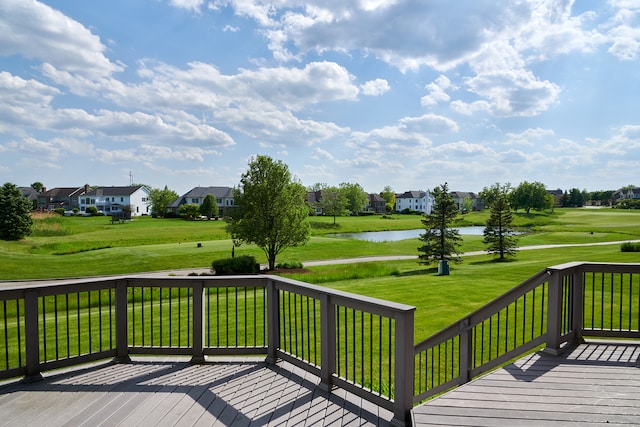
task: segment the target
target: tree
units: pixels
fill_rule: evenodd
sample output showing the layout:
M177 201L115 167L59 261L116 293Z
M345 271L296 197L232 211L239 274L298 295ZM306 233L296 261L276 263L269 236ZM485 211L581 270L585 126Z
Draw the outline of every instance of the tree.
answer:
M341 183L340 186L340 190L347 201L346 207L352 214L356 215L364 210L369 200L368 195L359 184Z
M179 210L179 214L184 218L190 220L194 220L200 216L200 205L193 203L186 204L180 205Z
M276 262L276 256L287 248L305 244L309 240L310 229L307 220L309 210L306 202L307 194L303 185L292 179L288 166L280 161L275 161L267 156L259 155L249 161L249 170L242 175L239 187L234 189L234 200L239 207L228 227L235 244L246 243L253 243L263 250L268 260L268 269L274 270Z
M149 199L151 207L152 214L156 216L163 217L165 216L167 206L172 202L178 198L178 194L174 191L169 189L166 185L163 189L155 188L150 190L149 195Z
M510 183L501 184L496 182L492 186L488 187L484 187L482 191L478 195L481 200L486 207L491 207L495 200L501 195L509 195L513 190Z
M319 191L321 191L321 197L318 204L322 209L324 215L333 216L333 223L336 224L336 216L340 216L348 213L347 205L348 201L344 193L338 187L329 187Z
M483 243L488 244L487 253L499 254L499 260L504 260L506 256L515 256L517 239L512 224L513 218L507 195L502 194L493 203L491 207L490 217L487 219L486 226L483 233L484 235Z
M548 193L543 183L537 182L531 183L524 181L510 193L510 200L511 207L517 211L520 208L524 209L529 214L531 209L538 210L551 209L554 203L554 199L552 195Z
M31 234L33 222L31 214L31 204L28 199L24 198L20 190L15 184L9 183L5 183L0 189L0 238L4 240L18 240Z
M381 197L385 199L386 204L385 202L386 210L388 212L392 212L395 210L396 196L395 192L394 192L390 186L385 186L383 190L380 194Z
M456 263L461 261L460 254L457 249L460 245L461 238L457 229L451 228L451 225L458 215L458 209L454 199L449 193L447 182L439 187L434 188L433 193L435 203L431 213L426 215L422 222L426 229L425 233L421 234L419 238L424 245L418 248L420 264L428 264L440 261L451 261Z
M31 188L35 190L38 193L42 193L43 187L44 189L44 185L43 183L38 181L31 184Z
M207 194L204 199L200 207L200 214L205 216L209 219L214 216L218 216L218 207L216 198L212 194Z

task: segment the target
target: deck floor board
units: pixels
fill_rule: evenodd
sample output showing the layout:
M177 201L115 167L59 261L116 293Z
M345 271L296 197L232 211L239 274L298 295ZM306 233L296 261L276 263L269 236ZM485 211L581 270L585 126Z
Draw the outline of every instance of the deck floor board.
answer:
M520 425L525 426L546 425L618 425L623 426L640 425L640 342L627 345L606 343L589 343L568 349L560 355L553 355L543 352L532 354L414 408L412 413L415 426L442 425L505 426Z
M243 426L325 426L329 425L388 426L393 414L372 404L366 404L351 394L338 389L330 394L320 388L316 377L286 362L270 365L259 359L246 360L229 358L192 366L187 360L150 358L137 358L126 364L101 363L45 374L42 381L27 383L10 381L0 384L0 426L21 425L54 427L59 426Z

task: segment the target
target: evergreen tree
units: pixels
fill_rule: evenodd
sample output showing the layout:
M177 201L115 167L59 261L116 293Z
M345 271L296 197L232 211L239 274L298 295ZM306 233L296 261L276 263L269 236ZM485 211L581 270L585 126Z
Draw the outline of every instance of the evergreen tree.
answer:
M0 189L0 239L7 240L18 240L31 234L33 222L31 215L31 204L28 199L24 198L19 188L15 185L11 183L5 183Z
M510 206L506 195L500 195L494 202L491 208L490 216L486 222L486 226L483 233L484 235L483 243L488 244L487 252L499 255L499 260L504 260L506 256L511 256L515 255L517 241L512 224L513 219Z
M211 194L207 194L204 199L200 207L200 211L201 215L205 216L209 219L212 217L217 216L219 208L218 207L216 198Z
M458 209L454 199L449 195L447 182L433 190L435 205L431 213L426 215L422 222L426 229L425 233L421 234L419 238L423 245L418 248L419 253L419 263L428 265L434 262L443 261L461 262L460 253L457 249L460 245L461 239L458 230L450 227L458 215Z

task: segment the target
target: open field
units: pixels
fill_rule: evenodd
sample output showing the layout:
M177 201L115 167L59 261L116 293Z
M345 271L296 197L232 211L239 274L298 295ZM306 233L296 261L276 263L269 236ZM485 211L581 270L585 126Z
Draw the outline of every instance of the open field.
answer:
M109 217L64 217L52 216L37 220L32 236L17 242L0 241L0 280L16 280L122 274L152 271L209 267L212 260L230 257L232 244L224 221L186 221L178 219L156 219L145 217L122 224L111 224ZM420 215L394 215L390 219L379 216L361 217L339 217L335 226L331 217L309 217L313 236L307 245L287 250L278 257L278 261L305 261L383 255L417 255L418 239L378 243L326 237L329 233L412 229L421 228ZM640 239L640 212L605 209L562 209L550 214L516 214L516 225L527 227L528 233L519 240L519 246L566 243L586 243ZM484 250L481 236L464 236L462 252ZM466 214L460 225L484 225L488 212ZM255 247L245 245L234 249L236 254L255 255L259 262L266 262L262 251ZM510 267L521 266L530 255L522 252ZM427 272L425 267L412 262L414 269ZM598 248L595 256L604 249Z

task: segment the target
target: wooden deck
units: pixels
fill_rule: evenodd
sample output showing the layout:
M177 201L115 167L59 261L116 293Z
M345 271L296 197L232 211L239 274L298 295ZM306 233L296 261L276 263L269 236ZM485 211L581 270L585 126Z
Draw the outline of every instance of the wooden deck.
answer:
M558 356L540 352L526 357L506 367L491 373L413 409L414 426L446 425L467 426L569 426L621 426L640 425L640 343L622 346L617 343L591 343L581 345Z
M217 361L195 366L186 361L164 361L157 359L136 360L128 364L103 364L47 376L41 381L26 384L17 382L4 384L0 389L0 425L5 426L149 426L267 426L388 426L392 413L338 389L330 395L319 388L317 378L284 362L273 366L257 360L237 361Z
M246 426L250 425L295 426L387 426L392 417L391 413L342 390L336 390L330 395L319 388L317 378L285 362L272 367L259 359L218 359L202 365L192 365L187 360L140 358L128 364L103 363L45 375L44 380L32 383L8 382L0 385L0 425L57 426L174 426ZM533 354L413 409L414 426L441 425L508 426L598 425L617 426L640 425L640 344L591 343L579 346L559 356L542 353Z

